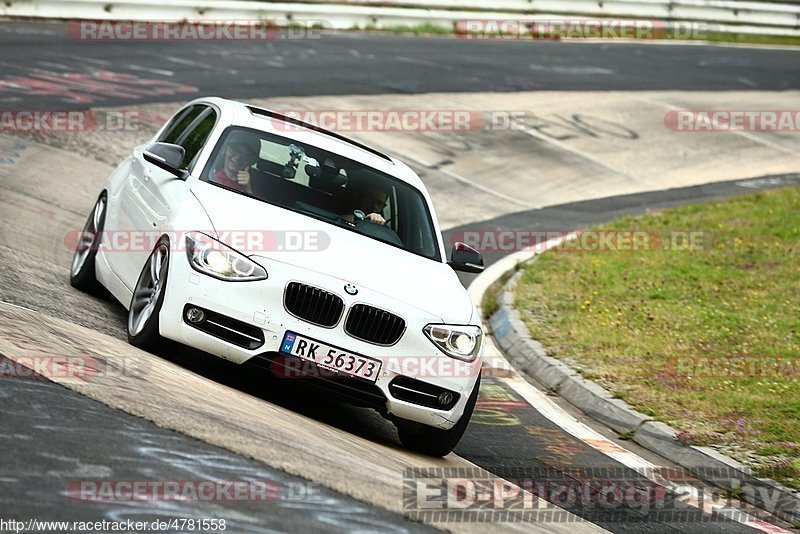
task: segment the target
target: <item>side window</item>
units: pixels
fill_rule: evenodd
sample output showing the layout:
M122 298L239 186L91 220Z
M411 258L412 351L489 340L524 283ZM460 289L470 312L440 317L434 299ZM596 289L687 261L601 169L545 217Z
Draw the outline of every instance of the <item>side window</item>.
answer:
M168 126L156 141L175 144L183 131L204 111L205 106L195 105L184 109L174 117Z
M185 150L185 154L181 167L186 170L205 144L212 131L217 119L216 112L208 106L192 123L178 140L177 144L183 146Z

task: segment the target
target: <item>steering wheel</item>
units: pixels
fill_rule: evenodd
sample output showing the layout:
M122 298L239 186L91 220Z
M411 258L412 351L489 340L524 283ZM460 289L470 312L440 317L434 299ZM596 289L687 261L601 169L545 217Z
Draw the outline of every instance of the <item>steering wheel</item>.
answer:
M391 228L384 224L384 225L362 218L359 219L356 213L353 214L356 216L354 223L357 230L363 234L398 246L403 247L404 245L398 234Z

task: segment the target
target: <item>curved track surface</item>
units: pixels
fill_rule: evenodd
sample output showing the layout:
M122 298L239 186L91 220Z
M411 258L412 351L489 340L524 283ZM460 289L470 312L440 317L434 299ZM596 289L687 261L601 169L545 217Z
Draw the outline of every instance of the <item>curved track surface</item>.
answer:
M0 207L3 219L0 301L0 331L2 363L31 354L81 354L143 372L113 374L93 382L4 381L0 390L8 408L2 412L4 449L20 461L2 460L0 504L17 518L230 517L240 531L289 530L320 525L335 530L371 521L378 530L411 530L428 528L403 518L419 508L408 502L408 468L481 468L509 479L542 475L566 481L614 476L646 486L649 480L633 471L613 436L586 438L575 418L543 395L533 404L500 373L485 380L477 413L455 455L436 461L401 450L392 426L369 411L328 402L247 368L237 368L187 349L169 347L153 356L124 344L124 311L119 304L78 294L68 286L66 232L79 228L111 166L151 133L156 119L126 131L54 136L0 137ZM279 109L462 108L476 110L522 110L529 114L523 127L468 133L354 133L411 161L429 185L446 232L508 228L564 230L648 209L797 183L799 142L789 136L714 136L701 140L664 131L662 116L672 106L789 107L798 97L797 52L720 47L538 43L486 43L354 34L300 42L240 43L86 43L67 40L62 24L0 24L0 50L24 50L4 54L0 101L5 109L121 108L160 118L175 110L175 103L203 94L255 99ZM150 506L77 502L64 495L68 482L84 479L271 479L281 488L281 498L266 506L249 503L165 503ZM561 504L575 514L532 523L496 522L507 529L590 530L677 532L751 531L753 527L710 517L710 504L671 515L650 507L580 507ZM627 93L518 93L541 89L619 90ZM434 522L439 528L485 530L481 523ZM660 466L670 465L638 449L636 455ZM675 502L675 492L665 491L664 503ZM776 177L744 181L768 173Z

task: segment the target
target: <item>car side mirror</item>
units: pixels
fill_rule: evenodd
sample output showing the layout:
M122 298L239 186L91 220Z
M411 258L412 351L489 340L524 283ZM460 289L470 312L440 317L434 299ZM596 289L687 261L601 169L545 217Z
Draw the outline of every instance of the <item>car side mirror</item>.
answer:
M174 175L181 180L185 180L189 174L180 168L185 155L185 150L182 146L168 143L157 142L147 147L143 154L144 159L148 162Z
M481 273L484 269L484 262L480 252L462 242L456 242L453 246L451 254L451 260L447 263L455 270L470 273Z

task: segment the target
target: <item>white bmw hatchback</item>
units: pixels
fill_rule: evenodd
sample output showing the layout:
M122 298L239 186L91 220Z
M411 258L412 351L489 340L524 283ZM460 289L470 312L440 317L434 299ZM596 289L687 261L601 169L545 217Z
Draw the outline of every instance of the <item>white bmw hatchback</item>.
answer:
M480 384L483 334L476 308L454 271L479 272L484 266L479 253L457 242L448 260L430 197L419 177L407 165L357 142L271 111L217 98L195 99L173 116L147 144L139 147L111 174L82 232L71 266L71 285L90 292L108 291L128 308L128 340L145 350L168 338L237 363L253 362L282 377L305 379L355 403L374 408L396 424L402 444L413 450L437 456L448 454L461 438L474 408Z

